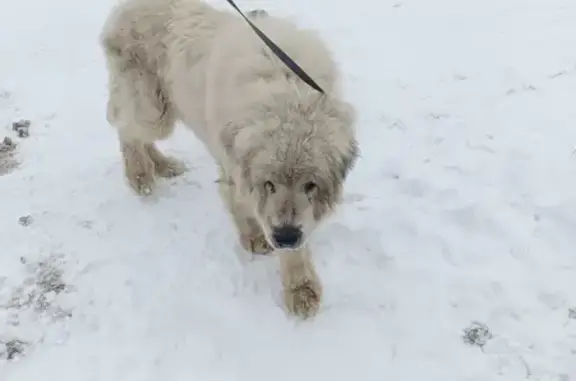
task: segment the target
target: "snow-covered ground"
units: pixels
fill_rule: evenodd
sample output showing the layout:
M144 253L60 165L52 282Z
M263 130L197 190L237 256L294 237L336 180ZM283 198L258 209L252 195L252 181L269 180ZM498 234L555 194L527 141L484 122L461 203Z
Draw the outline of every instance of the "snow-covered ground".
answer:
M5 0L0 9L0 140L7 135L18 145L12 154L20 161L19 167L0 177L0 381L259 381L310 380L423 381L576 381L576 309L576 257L576 4L575 0L358 0L350 3L331 0L238 0L244 10L255 7L296 18L301 24L319 29L333 48L345 74L347 97L358 106L362 157L348 182L346 200L340 214L315 237L312 245L326 292L318 317L301 323L283 312L275 259L248 260L239 254L233 229L215 190L216 170L204 148L183 128L162 146L194 167L184 177L162 183L158 200L144 204L125 186L115 133L105 120L106 71L96 36L113 0ZM19 139L9 126L21 118L31 120L30 137ZM474 321L485 325L491 334L475 338ZM219 7L229 7L223 0L210 0Z

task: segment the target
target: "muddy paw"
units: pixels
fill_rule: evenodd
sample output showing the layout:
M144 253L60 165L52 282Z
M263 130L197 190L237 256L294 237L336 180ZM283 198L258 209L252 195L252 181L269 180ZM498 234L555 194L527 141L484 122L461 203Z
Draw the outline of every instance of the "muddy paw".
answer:
M320 307L321 295L321 285L311 280L305 280L302 284L294 286L285 290L285 303L289 312L294 315L305 319L316 315Z
M244 235L240 237L241 245L245 250L255 254L264 255L269 254L273 250L268 243L264 235L262 235L255 237Z
M161 177L168 178L176 177L181 175L185 173L187 169L186 165L182 162L174 158L166 157L161 162L157 161L154 162L155 170L156 174Z

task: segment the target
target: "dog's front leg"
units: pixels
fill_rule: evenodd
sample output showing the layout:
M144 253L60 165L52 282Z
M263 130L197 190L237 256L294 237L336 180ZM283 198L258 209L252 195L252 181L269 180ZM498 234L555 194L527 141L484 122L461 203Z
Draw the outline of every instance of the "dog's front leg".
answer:
M255 254L260 254L262 255L269 254L272 250L266 239L264 234L255 219L242 211L242 207L236 207L233 213L233 217L239 233L240 243L244 249Z
M231 215L239 235L239 241L244 250L256 254L264 255L270 253L272 250L266 239L264 234L257 221L251 214L246 205L242 203L233 180L225 175L224 171L220 167L220 173L219 186L220 194L228 210Z
M316 315L321 302L322 292L322 286L311 258L311 252L306 244L302 249L279 252L282 282L284 289L284 296L285 304L289 312L299 317L306 318Z

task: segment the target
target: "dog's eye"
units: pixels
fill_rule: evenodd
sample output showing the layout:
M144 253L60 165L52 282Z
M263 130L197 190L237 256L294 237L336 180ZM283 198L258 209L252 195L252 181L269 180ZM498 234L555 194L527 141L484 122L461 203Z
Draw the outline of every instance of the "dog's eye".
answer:
M306 193L310 193L317 189L317 184L311 181L304 183L304 190Z
M271 193L275 193L276 191L275 185L270 181L266 181L264 184L265 189L269 192Z

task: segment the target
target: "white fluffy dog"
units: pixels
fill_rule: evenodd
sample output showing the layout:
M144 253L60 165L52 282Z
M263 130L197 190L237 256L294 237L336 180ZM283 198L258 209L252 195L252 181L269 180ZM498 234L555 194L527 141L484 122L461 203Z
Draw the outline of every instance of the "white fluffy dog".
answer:
M316 33L298 28L291 22L256 11L251 12L252 20L324 89L325 95L313 90L281 62L241 18L231 13L218 10L198 0L128 0L115 7L106 22L100 39L108 62L109 80L108 121L117 128L128 183L140 195L149 195L154 191L155 177L177 176L186 170L182 163L159 152L154 142L170 136L178 119L190 127L205 145L220 168L220 192L236 226L242 246L253 253L265 254L278 249L287 310L295 315L306 317L314 315L320 305L322 287L310 257L307 240L319 223L329 216L340 201L343 184L358 155L354 126L355 112L351 105L339 98L338 71L329 51Z

